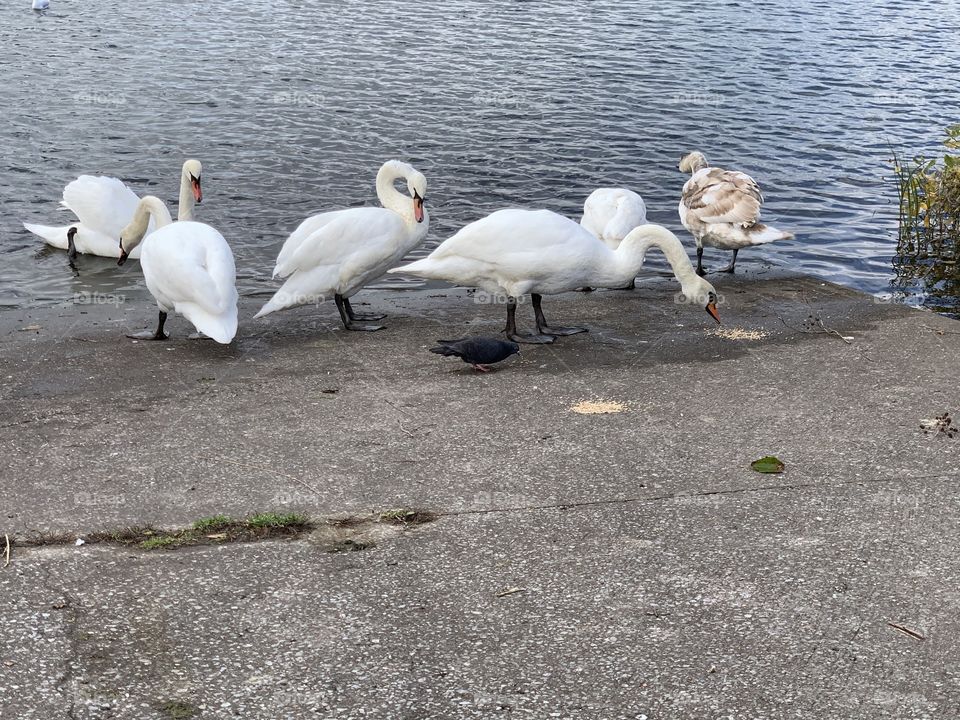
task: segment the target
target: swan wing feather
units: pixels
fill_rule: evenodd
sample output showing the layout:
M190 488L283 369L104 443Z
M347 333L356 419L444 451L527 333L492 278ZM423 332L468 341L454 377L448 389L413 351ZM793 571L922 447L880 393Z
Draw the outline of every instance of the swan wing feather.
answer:
M65 186L61 204L75 214L82 224L109 237L119 238L120 232L131 221L139 200L138 196L121 181L113 177L82 175Z
M372 208L356 208L337 212L316 230L298 243L296 249L289 253L282 264L278 262L276 274L285 277L297 271L309 270L317 266L342 265L348 262L359 263L358 256L370 258L379 253L383 259L392 256L392 252L405 234L403 222L399 215L389 210ZM392 241L394 247L388 247Z
M711 224L729 223L748 227L758 222L763 199L757 183L749 176L740 172L723 170L719 168L706 168L697 172L685 183L682 194L682 202L687 211L702 223Z
M328 211L311 216L302 221L294 231L287 238L278 255L273 275L280 275L285 276L289 274L285 269L291 258L307 238L322 227L335 219L341 211Z

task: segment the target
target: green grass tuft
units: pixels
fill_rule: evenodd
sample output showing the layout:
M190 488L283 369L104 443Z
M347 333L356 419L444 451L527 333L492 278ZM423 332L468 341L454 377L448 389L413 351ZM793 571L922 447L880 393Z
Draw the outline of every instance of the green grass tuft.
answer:
M169 547L178 544L180 538L173 536L166 535L152 538L145 540L140 543L140 547L146 550L150 550Z
M251 527L258 528L269 527L273 528L280 527L294 527L308 524L309 520L306 516L294 513L285 514L269 513L260 513L247 519L246 523Z
M193 523L193 528L198 531L205 532L213 531L225 528L233 524L233 520L229 516L221 514L211 516L199 519Z

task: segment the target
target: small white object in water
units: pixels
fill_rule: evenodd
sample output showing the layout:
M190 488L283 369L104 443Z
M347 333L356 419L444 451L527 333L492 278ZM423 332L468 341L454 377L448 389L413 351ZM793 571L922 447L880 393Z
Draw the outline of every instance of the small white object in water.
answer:
M49 0L33 0L32 5L33 10L45 10L49 8Z

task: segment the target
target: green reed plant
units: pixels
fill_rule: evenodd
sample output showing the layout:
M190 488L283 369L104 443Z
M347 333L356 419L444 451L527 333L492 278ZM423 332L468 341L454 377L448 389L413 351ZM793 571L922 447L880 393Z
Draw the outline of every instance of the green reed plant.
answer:
M948 152L960 150L960 123L948 127L943 145L947 149L942 157L928 158L919 155L908 161L895 152L893 157L894 177L898 189L900 241L897 254L955 260L960 254L960 155Z

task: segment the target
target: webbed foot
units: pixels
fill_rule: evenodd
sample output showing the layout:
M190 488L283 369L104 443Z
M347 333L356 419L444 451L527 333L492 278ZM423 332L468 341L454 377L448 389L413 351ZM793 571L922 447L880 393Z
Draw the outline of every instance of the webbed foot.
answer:
M567 336L581 333L588 332L588 328L578 327L566 327L562 326L558 327L547 326L543 326L538 329L543 335L558 336Z
M125 335L127 337L133 339L150 341L165 340L169 338L169 335L163 332L145 330L139 332Z
M551 335L537 334L532 334L508 333L507 338L514 342L528 344L552 344L555 340L555 336Z

